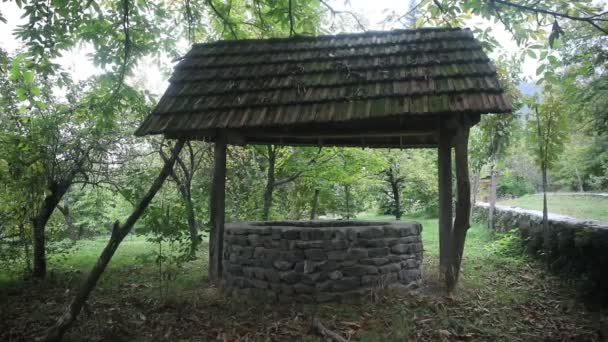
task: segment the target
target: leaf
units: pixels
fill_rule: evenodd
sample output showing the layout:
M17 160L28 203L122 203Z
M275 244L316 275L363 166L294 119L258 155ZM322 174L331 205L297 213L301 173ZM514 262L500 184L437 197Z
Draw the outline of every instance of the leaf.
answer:
M538 76L542 74L546 68L546 65L543 64L539 66L536 70L536 75Z
M529 49L526 51L528 56L534 59L538 58L537 57L536 53L532 50Z

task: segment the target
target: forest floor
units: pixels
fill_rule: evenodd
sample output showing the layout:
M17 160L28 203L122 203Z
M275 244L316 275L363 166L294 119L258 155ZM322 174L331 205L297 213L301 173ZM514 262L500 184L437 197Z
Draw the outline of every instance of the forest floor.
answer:
M608 222L608 197L586 195L582 194L571 194L549 193L547 199L549 212L573 217L581 219L591 219ZM543 207L543 198L542 194L532 194L512 199L500 200L499 204L519 207L525 209L537 210L542 211Z
M437 220L422 219L425 248L425 276L423 287L412 293L372 292L358 304L267 304L253 300L245 302L224 296L204 281L206 257L187 263L161 295L155 253L159 246L141 237L129 237L120 248L76 324L69 331L65 341L321 341L310 330L311 319L315 316L327 327L354 341L605 341L608 328L607 312L587 310L577 299L573 287L548 274L535 262L509 253L509 238L498 238L477 224L469 231L463 264L462 278L454 298L446 297L437 276L437 257L438 251ZM91 266L105 243L105 238L79 242L71 253L52 258L50 280L43 282L26 281L0 273L0 341L31 341L49 327L74 294L79 282Z

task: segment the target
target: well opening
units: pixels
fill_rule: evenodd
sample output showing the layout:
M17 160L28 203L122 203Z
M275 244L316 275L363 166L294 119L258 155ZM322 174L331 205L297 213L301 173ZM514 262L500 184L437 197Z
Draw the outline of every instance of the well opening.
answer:
M226 224L225 238L224 269L223 276L226 290L283 301L323 302L332 301L344 301L362 297L371 290L377 288L412 287L421 280L422 248L421 234L422 226L416 222L329 221L269 221L265 222L246 222Z

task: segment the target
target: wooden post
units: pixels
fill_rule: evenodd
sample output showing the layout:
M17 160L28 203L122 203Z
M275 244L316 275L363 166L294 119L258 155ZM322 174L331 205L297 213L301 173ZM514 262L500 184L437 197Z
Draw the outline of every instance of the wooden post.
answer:
M221 279L223 268L222 269L223 259L223 243L225 216L225 195L226 173L226 160L227 140L224 133L220 132L216 138L214 146L214 167L210 197L210 218L211 228L209 244L209 264L208 277L211 282L218 283Z
M447 283L449 293L453 290L458 280L459 276L460 267L464 250L464 245L467 231L470 226L471 200L471 193L468 162L468 147L469 125L468 121L465 116L459 123L455 141L455 162L457 189L457 197L455 218L452 237L452 249L451 266L448 273Z
M445 121L441 120L439 131L438 158L438 174L439 206L439 248L440 270L440 275L446 275L450 264L452 227L452 186L451 145L452 135L447 126Z

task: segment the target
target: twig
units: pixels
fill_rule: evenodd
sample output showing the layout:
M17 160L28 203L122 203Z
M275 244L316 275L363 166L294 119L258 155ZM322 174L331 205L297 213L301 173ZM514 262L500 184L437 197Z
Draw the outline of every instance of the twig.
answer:
M540 13L550 15L557 17L568 19L575 21L585 22L593 26L600 31L608 35L608 31L597 24L597 22L608 22L608 19L604 18L599 18L603 15L607 13L606 12L586 17L574 16L546 9L515 3L509 1L503 0L485 0L491 4L497 4L505 6L513 7L522 10L532 12Z
M360 20L356 14L350 11L348 11L336 10L325 1L324 0L320 0L321 5L322 4L331 12L332 16L338 15L345 14L349 15L356 21L357 25L361 31L365 31L367 30Z
M320 336L337 342L347 342L349 341L337 333L333 331L328 329L324 326L322 324L317 318L314 318L312 322L312 326L313 332L314 332Z
M220 11L215 7L212 0L206 0L207 4L210 6L213 11L220 19L224 24L224 26L227 26L234 38L234 39L238 39L238 35L234 29L234 24L222 15Z

